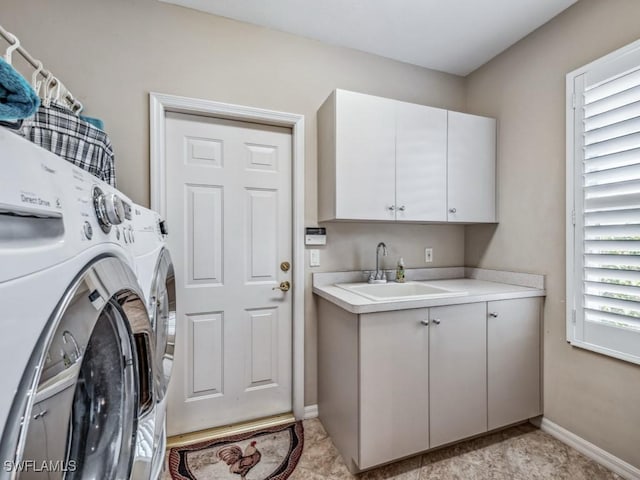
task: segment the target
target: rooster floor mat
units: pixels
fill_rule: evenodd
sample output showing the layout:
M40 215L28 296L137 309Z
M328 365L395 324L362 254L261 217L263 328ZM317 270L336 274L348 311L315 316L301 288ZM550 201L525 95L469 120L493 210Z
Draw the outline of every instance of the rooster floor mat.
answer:
M170 449L168 467L172 480L285 480L291 475L299 460L303 449L304 435L302 421L289 424L197 443Z

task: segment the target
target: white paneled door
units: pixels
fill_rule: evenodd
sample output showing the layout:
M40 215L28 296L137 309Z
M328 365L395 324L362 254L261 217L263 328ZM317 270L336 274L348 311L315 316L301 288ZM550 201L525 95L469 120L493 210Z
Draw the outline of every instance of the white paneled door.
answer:
M169 394L168 434L173 435L292 411L292 295L283 282L292 282L292 272L283 262L291 263L292 254L291 153L292 138L290 129L168 112L166 122L166 157L167 219L173 234L168 236L177 276L178 333L174 371Z

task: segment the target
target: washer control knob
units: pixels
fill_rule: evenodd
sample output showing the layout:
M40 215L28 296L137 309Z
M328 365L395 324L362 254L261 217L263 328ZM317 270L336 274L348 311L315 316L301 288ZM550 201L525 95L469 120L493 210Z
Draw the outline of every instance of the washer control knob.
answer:
M98 186L94 186L92 195L93 199L94 208L98 222L103 232L108 234L111 230L112 226L121 224L125 218L125 209L122 200L116 195L112 193L105 193Z
M91 240L93 235L93 230L91 224L87 221L85 221L83 225L83 232L86 239Z
M116 234L116 240L120 240L121 234L120 235L120 230L117 226L115 230Z
M124 221L125 217L125 211L123 203L121 199L115 194L106 194L105 197L105 210L107 218L112 225L119 225Z

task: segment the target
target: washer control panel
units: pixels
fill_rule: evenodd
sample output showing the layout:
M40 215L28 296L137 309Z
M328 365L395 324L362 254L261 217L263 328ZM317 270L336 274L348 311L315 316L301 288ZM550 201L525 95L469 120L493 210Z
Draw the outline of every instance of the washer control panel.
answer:
M97 183L95 178L90 174L75 167L72 167L73 182L80 213L82 218L81 231L81 237L82 241L103 240L105 236L112 241L121 245L130 245L136 240L133 232L132 217L133 206L128 199L110 186L105 184Z

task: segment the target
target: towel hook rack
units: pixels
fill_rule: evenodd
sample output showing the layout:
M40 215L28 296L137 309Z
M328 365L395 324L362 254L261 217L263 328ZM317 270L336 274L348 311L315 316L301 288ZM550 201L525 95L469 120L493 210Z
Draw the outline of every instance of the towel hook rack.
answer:
M38 76L43 69L43 65L41 61L37 59L37 64L38 64L32 75L31 82L34 89L36 93L36 95L39 95L40 88L42 84L42 82L38 80Z
M26 62L32 66L37 71L33 74L32 79L39 75L44 78L46 83L52 73L44 68L41 61L34 58L21 44L17 36L9 32L0 25L0 37L4 38L10 45L7 49L4 57L7 63L11 64L12 54L16 51L24 58ZM72 105L78 102L68 89L64 86L64 98ZM46 99L44 95L42 99Z
M44 86L43 97L42 95L43 100L43 104L48 107L50 104L50 98L53 87L52 89L55 79L55 78L51 72L48 72L46 78Z
M11 37L8 41L12 42L12 44L7 47L4 57L5 61L10 65L12 64L12 55L14 51L20 48L20 41L15 35L11 34L8 35Z

